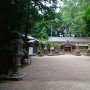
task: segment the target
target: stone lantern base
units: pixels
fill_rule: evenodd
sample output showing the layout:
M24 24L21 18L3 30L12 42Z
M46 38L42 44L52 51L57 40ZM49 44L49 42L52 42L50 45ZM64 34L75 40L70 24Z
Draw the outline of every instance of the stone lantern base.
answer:
M21 58L19 57L17 57L13 59L14 64L13 65L13 72L10 74L6 75L2 75L1 74L0 79L9 80L21 80L23 77L27 75L27 73L21 73L20 70L21 63L20 65Z
M81 56L80 51L78 50L75 51L75 56Z
M0 79L5 80L21 80L25 75L26 77L27 73L18 73L20 74L15 75L17 74L6 75L2 75L1 74Z

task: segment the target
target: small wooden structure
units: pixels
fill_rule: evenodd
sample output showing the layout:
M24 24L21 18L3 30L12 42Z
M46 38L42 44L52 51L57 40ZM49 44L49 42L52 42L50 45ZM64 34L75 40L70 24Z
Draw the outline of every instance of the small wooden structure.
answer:
M30 39L27 44L28 44L28 46L30 54L36 54L39 46L39 40L30 36L28 36L28 39Z

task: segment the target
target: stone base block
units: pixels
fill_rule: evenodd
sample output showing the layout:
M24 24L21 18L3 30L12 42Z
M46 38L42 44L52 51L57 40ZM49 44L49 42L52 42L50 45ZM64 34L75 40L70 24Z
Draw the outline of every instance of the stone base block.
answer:
M75 55L77 56L81 56L81 55L79 50L76 50Z
M0 78L0 79L5 80L16 80L14 81L18 80L16 81L20 80L28 74L26 73L20 73L18 74L5 75L1 75Z

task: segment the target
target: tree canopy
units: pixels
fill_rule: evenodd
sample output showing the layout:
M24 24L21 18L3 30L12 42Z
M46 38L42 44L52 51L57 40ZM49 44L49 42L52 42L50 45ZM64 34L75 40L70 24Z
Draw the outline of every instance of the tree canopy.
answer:
M90 9L90 1L88 0L54 0L1 0L0 5L0 39L4 39L2 38L6 36L8 37L8 33L11 31L18 31L24 34L30 34L34 37L38 38L42 37L46 39L48 39L48 36L51 36L51 28L52 30L52 35L55 36L72 36L79 37L86 36L90 36L89 31L89 25L90 21L89 19L90 13L89 15ZM60 6L60 4L58 8L57 3L60 1L63 3L63 6ZM55 9L59 8L60 8L59 12L55 12Z
M4 37L2 36L7 34L7 32L12 31L18 31L22 33L30 33L33 28L37 22L38 21L42 22L40 21L42 20L40 20L42 16L41 14L45 14L43 13L47 12L51 10L55 10L53 9L57 7L55 7L56 0L1 0L0 3L0 14L1 12L0 17L0 35L1 33L0 37ZM46 4L44 3L49 3L53 5L50 7L46 6Z
M85 27L86 27L85 22L83 18L84 12L89 4L90 2L90 1L86 0L63 0L64 2L64 6L62 7L60 12L62 13L62 17L63 21L62 25L64 29L63 33L64 31L64 36L69 36L72 37L70 36L80 37L89 36L85 34L87 33L86 32Z

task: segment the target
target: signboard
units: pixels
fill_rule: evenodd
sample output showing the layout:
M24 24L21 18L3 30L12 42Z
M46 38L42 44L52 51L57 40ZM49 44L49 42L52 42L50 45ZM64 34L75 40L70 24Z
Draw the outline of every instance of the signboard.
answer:
M29 47L29 55L32 55L33 53L33 47Z

